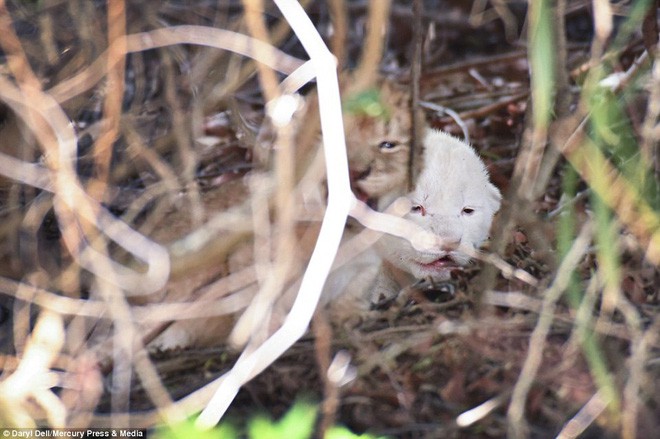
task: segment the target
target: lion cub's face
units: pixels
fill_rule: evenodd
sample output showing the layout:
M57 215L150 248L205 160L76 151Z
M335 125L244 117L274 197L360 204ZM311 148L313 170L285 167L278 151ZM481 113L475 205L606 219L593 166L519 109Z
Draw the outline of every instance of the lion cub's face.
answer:
M447 279L452 268L467 264L471 258L461 251L461 247L477 248L487 239L494 214L499 210L501 199L499 190L490 183L488 174L482 161L469 145L440 131L429 130L424 141L424 167L416 182L414 191L408 195L413 207L405 217L441 238L442 243L430 252L418 252L405 240L389 236L383 238L379 244L379 251L388 261L417 278Z
M358 112L349 108L345 115L344 121L346 129L350 165L354 175L354 186L365 198L378 200L402 195L406 192L411 122L409 95L407 91L385 81L371 102L364 103ZM369 113L370 105L374 111Z

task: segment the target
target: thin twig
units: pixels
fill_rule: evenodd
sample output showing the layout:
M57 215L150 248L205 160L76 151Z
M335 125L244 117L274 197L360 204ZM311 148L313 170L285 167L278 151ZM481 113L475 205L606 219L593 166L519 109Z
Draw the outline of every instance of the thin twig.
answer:
M103 109L104 121L101 127L101 132L94 146L93 153L96 169L97 179L92 181L88 188L88 192L91 197L98 200L103 200L108 183L113 150L113 146L119 134L123 99L125 87L126 53L125 47L126 23L126 6L124 0L110 0L107 7L108 40L110 44L108 60L118 60L106 67L107 89Z
M221 29L215 29L203 26L187 25L180 25L134 34L126 35L125 47L128 53L138 52L168 46L180 44L192 44L218 48L231 51L238 54L255 59L278 71L289 74L302 65L301 61L265 43L242 34ZM106 60L111 52L108 50L83 71L48 90L48 92L57 102L62 103L90 89L104 77L107 65L118 62L117 58ZM274 54L265 58L259 56L263 53ZM115 56L122 56L119 50Z
M424 126L423 113L417 110L420 105L420 87L423 63L423 36L422 27L423 29L422 14L423 4L422 0L413 0L413 53L411 69L411 81L410 85L411 93L411 141L409 149L408 166L408 190L412 190L418 174L421 170L422 158L423 151L422 144L424 133Z
M329 271L341 237L350 206L351 194L349 184L347 159L343 133L338 83L334 58L325 45L301 6L293 0L275 0L278 6L312 59L317 75L322 129L329 191L328 206L314 251L302 280L299 293L283 325L269 338L253 351L243 354L237 361L232 370L216 381L218 388L213 397L196 421L196 425L201 428L210 428L218 422L243 384L262 371L304 334L319 300L323 283Z
M528 353L513 392L507 414L509 433L514 438L527 438L527 429L524 414L527 396L542 360L547 336L554 318L555 306L570 281L571 274L585 253L591 240L591 223L587 223L582 230L559 267L553 283L543 295L544 299L538 322L530 338Z
M372 86L376 81L378 77L378 70L382 56L390 10L391 0L369 1L369 8L366 39L361 53L359 66L353 74L353 80L348 89L347 94L357 93Z

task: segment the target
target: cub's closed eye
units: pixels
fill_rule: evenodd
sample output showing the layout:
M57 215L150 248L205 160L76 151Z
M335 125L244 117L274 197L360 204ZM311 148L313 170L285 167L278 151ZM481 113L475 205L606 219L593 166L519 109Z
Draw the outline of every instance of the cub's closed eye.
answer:
M467 215L472 215L475 211L475 209L470 207L464 207L462 210L462 214Z
M378 146L380 150L382 150L386 151L395 149L399 144L397 143L399 142L391 141L382 141Z
M420 214L423 216L427 215L426 214L426 209L421 205L413 205L411 209L411 212Z

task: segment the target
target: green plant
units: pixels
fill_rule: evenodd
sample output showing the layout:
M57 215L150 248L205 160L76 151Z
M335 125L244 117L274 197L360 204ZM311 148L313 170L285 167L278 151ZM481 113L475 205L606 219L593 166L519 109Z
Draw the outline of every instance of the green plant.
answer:
M155 436L158 439L185 439L193 437L200 439L236 439L246 437L250 439L309 439L314 437L318 409L317 405L303 400L296 402L280 420L274 420L265 415L257 415L250 418L245 427L245 434L230 421L223 422L215 428L208 430L201 430L196 427L194 417L177 424L165 426L158 429ZM325 433L324 439L375 439L378 437L370 434L355 434L345 427L339 426L334 426Z

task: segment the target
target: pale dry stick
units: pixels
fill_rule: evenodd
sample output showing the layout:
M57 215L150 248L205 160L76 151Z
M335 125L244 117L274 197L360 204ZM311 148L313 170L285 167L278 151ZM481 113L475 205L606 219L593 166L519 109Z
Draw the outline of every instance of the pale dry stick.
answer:
M595 328L593 321L595 318L593 310L597 307L597 303L600 298L599 281L597 276L592 276L589 280L584 290L584 294L575 314L572 333L566 345L569 346L568 351L576 351L580 350L584 339L583 333L591 328ZM604 334L609 328L602 328Z
M123 409L128 407L133 369L143 384L146 394L154 403L157 411L164 420L169 423L182 421L186 417L172 401L167 390L160 379L156 368L147 353L141 338L131 309L122 290L113 283L97 278L96 283L97 291L108 304L110 315L115 325L112 344L113 358L112 376L113 382L116 387L111 400L112 413L111 418L111 426L115 428L126 427L129 416ZM111 269L109 265L109 258L97 261L101 268Z
M202 26L186 25L181 25L139 33L126 35L125 40L126 53L131 53L180 44L190 44L206 46L230 51L256 60L282 73L289 74L302 65L302 61L283 52L265 43L242 34L221 29L215 29ZM87 68L71 78L51 88L47 91L57 102L62 103L90 89L104 77L106 66L119 61L117 58L107 60L110 51L107 51ZM260 58L260 53L273 53L267 58ZM116 56L122 56L126 54L117 53Z
M163 408L171 406L172 402L166 390L160 381L154 365L146 354L144 345L137 335L139 333L120 280L114 277L113 263L106 251L107 243L99 237L95 237L89 248L99 247L93 251L102 257L96 256L90 261L98 272L104 273L104 277L96 277L94 285L95 290L108 305L109 315L114 324L114 333L112 339L113 362L112 375L115 386L111 401L112 414L111 423L113 427L122 427L126 424L127 418L123 409L128 407L133 372L133 368L143 383L145 390L165 419L175 421L183 419L183 415L175 409L165 412ZM99 229L103 230L102 222Z
M409 241L414 248L419 251L429 251L438 247L440 243L437 237L431 232L425 230L420 226L400 217L411 211L412 203L408 198L401 197L394 201L388 209L392 214L387 214L374 211L366 204L358 200L353 195L350 215L366 227L372 230L404 238Z
M643 342L642 321L637 310L622 293L620 287L609 289L607 274L602 266L598 270L597 276L599 287L602 291L601 296L601 312L596 321L596 327L606 327L606 333L610 333L610 328L616 324L612 320L612 313L617 309L623 315L629 335L632 355L640 355L636 351L641 348ZM639 410L639 402L638 393L640 389L641 377L644 373L644 367L631 368L627 379L624 396L624 406L620 407L622 415L622 423L623 437L632 439L636 437L634 433L636 429L637 417ZM605 299L602 297L609 293L615 296L609 298L615 308L605 312ZM600 390L611 400L617 398L611 393L612 382L608 388ZM583 338L587 327L583 325L578 327ZM641 353L642 359L645 354ZM591 315L586 317L591 319ZM619 406L617 401L617 410Z
M339 269L349 263L365 251L372 247L385 233L367 227L356 235L343 242L337 253L333 267L333 271ZM405 213L396 202L383 213L392 217L381 217L374 220L366 219L375 211L357 212L365 207L361 206L357 209L352 209L350 215L354 217L359 217L363 218L363 223L370 223L373 227L379 227L374 224L385 222L385 227L391 222L392 218L400 218Z
M479 421L503 405L510 396L509 392L505 392L488 400L473 408L462 413L456 417L456 423L459 427L464 428L468 427Z
M194 318L199 315L201 317L211 317L233 313L244 308L249 302L249 297L242 292L256 281L254 270L250 267L224 277L213 283L206 286L198 292L198 300L194 302L184 302L158 303L146 305L132 305L132 315L136 321L145 322L153 322ZM0 289L7 294L23 301L33 303L44 309L63 315L79 316L97 319L106 318L108 311L107 302L90 299L75 299L64 296L8 278L0 276Z
M542 303L540 299L528 295L520 291L500 291L488 290L483 297L483 303L493 306L519 309L527 311L531 311L536 313L540 312Z
M601 391L597 391L589 400L578 412L571 420L567 422L557 436L556 439L574 439L579 437L588 427L594 423L607 407L609 402L604 397Z
M284 288L284 284L287 272L291 271L295 253L295 219L299 209L296 208L294 192L295 192L295 121L292 117L298 108L298 101L292 95L283 95L268 102L266 109L268 116L272 120L277 132L275 143L275 159L276 199L277 213L275 249L278 255L278 282L277 286L280 291Z
M250 34L254 39L269 45L254 47L258 54L257 58L267 59L276 55L272 50L260 50L260 48L267 47L272 47L264 18L264 13L263 0L242 0L244 7L244 14L246 26ZM278 80L275 72L264 63L258 62L256 63L259 82L266 102L271 102L279 96ZM270 59L268 64L272 65L274 60Z
M230 231L239 234L251 234L253 231L251 222L246 211L246 206L237 206L226 211L215 214L204 224L185 236L171 244L169 248L173 259L182 258L189 254L193 254L199 251L216 237L219 232L226 231Z
M256 278L253 267L249 267L220 279L195 293L195 301L191 302L167 303L138 306L133 306L132 311L136 320L143 322L173 321L177 320L210 317L233 314L247 307L251 302L254 295L250 287L255 285Z
M232 274L193 292L188 302L157 304L153 304L145 306L133 306L131 310L135 320L144 323L157 323L159 326L153 326L142 338L143 345L147 345L170 327L171 324L180 319L200 319L235 314L244 309L249 305L254 297L254 272L251 268ZM229 324L232 319L226 319L225 324ZM137 345L138 352L142 350L141 345Z
M60 55L60 51L57 46L54 28L57 26L54 24L55 18L55 14L41 14L38 25L39 33L39 39L44 51L47 62L49 65L54 66L59 61Z
M632 353L629 359L629 377L624 388L624 408L622 412L622 437L626 439L632 439L637 437L637 429L639 413L640 392L644 382L643 378L646 373L646 370L649 353L649 347L656 345L660 332L660 318L656 315L654 323L644 332L643 336L631 343L631 347Z
M455 111L450 108L430 102L426 101L421 101L420 106L434 111L440 115L446 114L450 116L462 130L464 139L466 143L470 143L469 132L467 125L461 116Z
M267 326L262 324L267 318L267 314L272 308L273 303L281 292L286 274L281 272L279 263L270 261L278 253L274 253L275 246L272 239L273 229L270 219L269 212L270 205L269 200L273 194L273 185L265 175L255 175L250 180L250 201L252 214L253 236L253 243L254 267L259 289L252 302L236 322L229 338L230 344L237 347L243 347L258 330Z
M463 61L434 68L429 68L428 73L435 77L439 77L452 74L465 72L471 69L487 69L495 65L510 65L520 60L526 59L528 53L518 50L517 51L504 53L504 54L470 57L468 61ZM426 99L431 100L435 100L442 99L443 96L442 91L435 92L431 91L425 94ZM456 98L464 100L466 98Z
M228 275L197 290L193 291L193 298L187 301L179 302L158 303L146 305L134 305L131 309L136 320L142 322L156 322L181 320L206 317L215 317L224 315L233 314L247 307L254 296L254 289L257 279L254 267L249 267Z
M599 332L608 336L615 334L614 325L609 321L604 322L602 318L598 319L594 325L593 321L597 319L593 311L597 306L598 301L602 299L602 293L604 286L604 281L602 277L602 273L597 272L595 276L592 276L587 285L584 296L576 312L573 327L573 331L567 344L572 350L577 351L581 348L584 352L584 345L588 342L588 338L592 331ZM616 385L613 380L609 375L602 375L598 373L598 369L594 365L594 359L590 363L590 369L596 385L600 391L601 399L605 400L610 407L610 413L621 413L621 401L617 391ZM633 344L635 339L631 340L629 328L626 328L626 339Z
M107 6L108 41L110 42L108 60L118 60L108 65L106 70L107 84L107 92L104 97L103 108L103 122L101 126L101 132L93 147L93 154L97 176L88 187L88 192L91 197L98 200L103 200L108 184L113 146L119 135L125 85L124 81L126 66L126 41L124 37L126 33L126 6L124 0L109 0Z
M130 291L151 292L161 288L165 283L169 273L169 256L164 248L141 235L116 218L86 194L80 185L73 168L77 148L76 137L68 119L59 105L47 94L33 90L31 93L38 93L35 99L29 101L30 105L26 104L26 97L7 79L0 77L0 98L20 117L29 122L37 114L44 122L32 126L34 133L48 153L56 157L47 157L46 161L51 167L52 184L51 189L55 194L54 207L60 221L64 239L71 253L83 267L102 277L108 274L95 269L95 258L105 257L88 247L81 252L77 244L81 238L77 226L67 227L72 224L77 224L79 220L84 220L92 224L100 223L103 233L134 256L148 264L146 273L139 273L113 261L111 265L123 287ZM52 135L48 133L48 129L52 130Z
M460 113L456 113L451 110L446 112L460 125L461 121L466 127L461 126L464 132L467 130L467 126L463 121L467 119L476 119L483 118L497 111L498 110L523 100L527 100L529 94L528 90L512 95L509 93L489 93L492 94L499 94L503 96L497 101L477 108L472 110L467 110Z
M0 0L0 28L4 30L0 35L0 43L5 53L6 61L10 71L15 77L23 93L32 97L37 97L41 89L41 83L32 70L21 43L17 35L14 30L14 24L11 15L8 11L4 0Z
M108 305L109 314L113 324L113 328L111 338L112 342L109 349L113 367L110 373L111 381L113 385L110 394L111 419L112 427L117 428L126 425L126 417L124 413L129 404L130 388L133 376L133 360L134 356L133 341L136 335L136 329L125 299L121 294L111 283L98 278L95 282L95 291ZM96 263L102 268L105 264L105 260L100 260Z
M37 262L39 258L39 232L38 232L52 206L52 195L47 192L42 192L35 195L31 202L25 206L22 220L18 228L15 233L26 236L21 241L20 247L24 247L24 249L16 248L18 258L23 251L28 253L31 261ZM26 268L20 270L24 273L31 271L30 265L21 265Z
M319 300L323 285L338 247L353 197L350 191L347 156L343 135L343 126L335 61L301 5L292 0L274 0L295 32L314 64L317 76L322 130L328 180L328 208L324 217L317 242L302 280L299 292L288 315L280 328L260 346L248 354L240 357L230 372L222 376L218 382L219 386L211 400L196 421L196 425L201 428L209 428L216 424L225 412L241 386L266 368L304 334Z
M557 316L555 320L569 325L575 329L582 328L588 328L596 333L608 336L616 337L627 342L631 342L630 331L626 325L609 322L596 322L595 324L591 322L596 299L597 285L596 278L592 277L589 284L586 289L587 293L578 310L575 317L567 316ZM491 290L486 292L484 296L484 303L494 306L519 309L529 311L536 313L540 312L542 305L541 299L535 298L521 292L515 291L510 291L504 292ZM571 346L571 350L577 350L578 340L579 334L574 330L571 340L565 344Z
M0 290L7 294L20 300L26 301L38 305L42 308L63 315L79 315L89 317L98 318L107 312L107 304L91 300L74 299L56 294L49 291L8 278L0 276Z
M492 3L493 7L502 21L505 27L505 34L507 41L512 42L516 41L518 39L517 30L518 29L517 20L515 16L508 7L505 0L493 0Z
M410 144L408 153L407 188L410 192L413 190L418 176L423 167L423 140L425 129L425 124L424 115L421 111L417 111L420 105L421 95L421 78L423 66L423 41L424 37L422 16L423 8L423 0L413 0L412 8L413 18L413 54L411 68L411 82L409 87L411 96L410 109L411 117Z
M230 71L232 67L237 71L225 77L225 81L218 82L211 90L208 94L208 98L205 101L207 105L215 106L217 102L225 99L237 90L249 80L253 75L256 68L255 61L251 61L243 65L239 62L237 62L235 57L228 61L232 63L227 70ZM275 46L280 45L290 33L290 29L286 20L281 20L275 24L270 32L270 42ZM312 0L301 0L300 3L303 8L307 8L312 2ZM203 110L208 110L208 108L203 108Z
M136 319L132 315L132 311L120 282L112 278L113 274L112 261L107 254L105 240L96 239L90 246L99 246L98 254L104 257L94 259L95 268L106 274L104 278L97 277L94 284L95 290L101 297L107 305L109 316L114 324L114 333L112 339L112 356L113 360L112 377L115 387L111 401L112 414L110 423L114 427L122 427L126 425L128 417L124 409L128 407L133 369L143 384L144 389L155 405L163 418L169 422L175 422L184 419L184 415L175 408L165 411L174 404L167 391L160 380L155 367L146 352L144 344L138 335L139 331L135 323Z
M0 422L4 428L10 426L24 428L37 426L26 408L34 403L45 412L49 425L55 428L64 428L66 419L66 409L60 400L50 389L57 385L57 377L50 369L58 356L64 343L64 326L60 315L46 311L40 314L34 329L27 344L22 358L16 370L10 375L0 382Z
M298 67L280 83L280 88L283 94L293 94L313 79L315 75L313 62L307 61Z
M0 174L11 179L24 184L52 192L53 190L51 170L41 165L24 161L0 152ZM0 91L0 99L3 99L2 93Z
M495 253L487 253L466 245L460 245L459 250L473 258L489 263L497 268L506 279L515 278L533 287L538 286L539 280L526 271L516 267L506 261Z
M142 138L133 124L122 123L122 132L126 138L127 144L127 152L135 155L145 161L148 166L150 167L163 183L169 193L175 193L180 189L176 183L177 177L176 173L171 169L157 152L145 145Z
M628 363L629 370L625 385L623 389L623 404L621 412L621 425L622 437L626 439L633 439L637 437L637 424L639 415L640 395L646 372L644 369L648 352L648 346L645 334L641 332L640 327L635 325L635 323L640 324L636 309L624 298L618 299L625 304L624 306L618 305L618 307L623 313L627 320L630 322L629 314L636 320L627 326L631 327L632 337L630 341L630 347L631 353Z
M472 7L468 19L469 25L476 27L483 25L483 24L496 19L497 15L495 11L487 10L486 8L487 4L487 0L476 0L472 3Z
M339 68L343 68L346 57L347 40L348 30L348 25L347 6L344 0L328 0L328 7L333 29L330 39L330 47L332 52L336 58Z
M318 422L318 437L324 437L328 428L334 423L335 416L339 401L338 396L338 387L328 379L328 375L322 372L329 370L330 362L332 335L332 329L325 312L316 312L311 323L311 330L314 340L314 355L322 386L321 394L323 399L320 404L320 418Z
M255 268L258 283L261 284L265 283L270 264L270 259L273 254L273 247L271 237L273 235L272 224L270 216L270 205L269 200L273 195L273 185L269 178L262 174L257 174L249 177L251 218L253 231L253 248L254 260L253 264Z
M370 0L367 23L367 34L361 54L359 64L352 76L353 80L347 89L347 94L358 93L366 88L371 87L376 81L378 77L378 70L382 56L391 5L391 0Z
M584 255L591 241L592 225L589 221L583 227L570 249L562 261L559 267L553 283L543 294L544 299L537 324L530 338L528 353L520 373L519 378L514 387L509 407L507 413L509 437L521 439L527 437L527 428L524 416L527 397L541 363L546 339L553 321L556 304L568 285L572 272Z
M265 64L257 63L259 81L266 99L266 112L276 131L274 148L275 152L275 160L274 164L276 224L273 230L276 237L272 246L276 256L274 263L269 264L270 268L253 303L239 321L230 338L233 345L242 346L248 341L248 333L257 340L266 327L262 324L277 298L281 295L293 266L295 254L295 240L294 229L297 210L294 203L295 178L294 173L294 133L292 117L296 109L296 99L289 95L281 95L275 72ZM263 16L263 0L243 0L246 10L245 15L248 29L254 38L267 43L269 39ZM269 251L263 259L270 260L273 256ZM255 256L264 251L255 247ZM269 52L260 54L262 58L273 54ZM293 103L292 108L287 108L287 103ZM260 228L254 230L259 233Z
M600 57L613 28L613 13L612 6L608 0L593 0L594 16L594 23L595 39L593 43L595 48L593 54Z
M635 58L630 66L626 71L613 73L599 81L598 86L609 88L614 93L619 93L640 73L649 58L649 53L645 51Z
M473 3L468 20L471 26L478 27L482 26L499 17L504 25L505 30L505 34L507 41L515 41L517 38L517 21L515 16L502 0L494 0L491 2L492 6L492 10L487 10L486 7L488 3L486 0L478 0Z
M164 73L164 82L163 86L165 100L169 108L173 133L175 141L175 149L179 165L176 170L178 174L176 181L180 181L186 191L185 201L190 209L188 217L194 226L198 226L204 220L206 213L201 198L200 190L195 177L198 161L189 135L193 130L191 116L186 110L182 108L177 93L176 75L171 55L168 51L163 53L161 62ZM181 49L178 46L172 49Z

